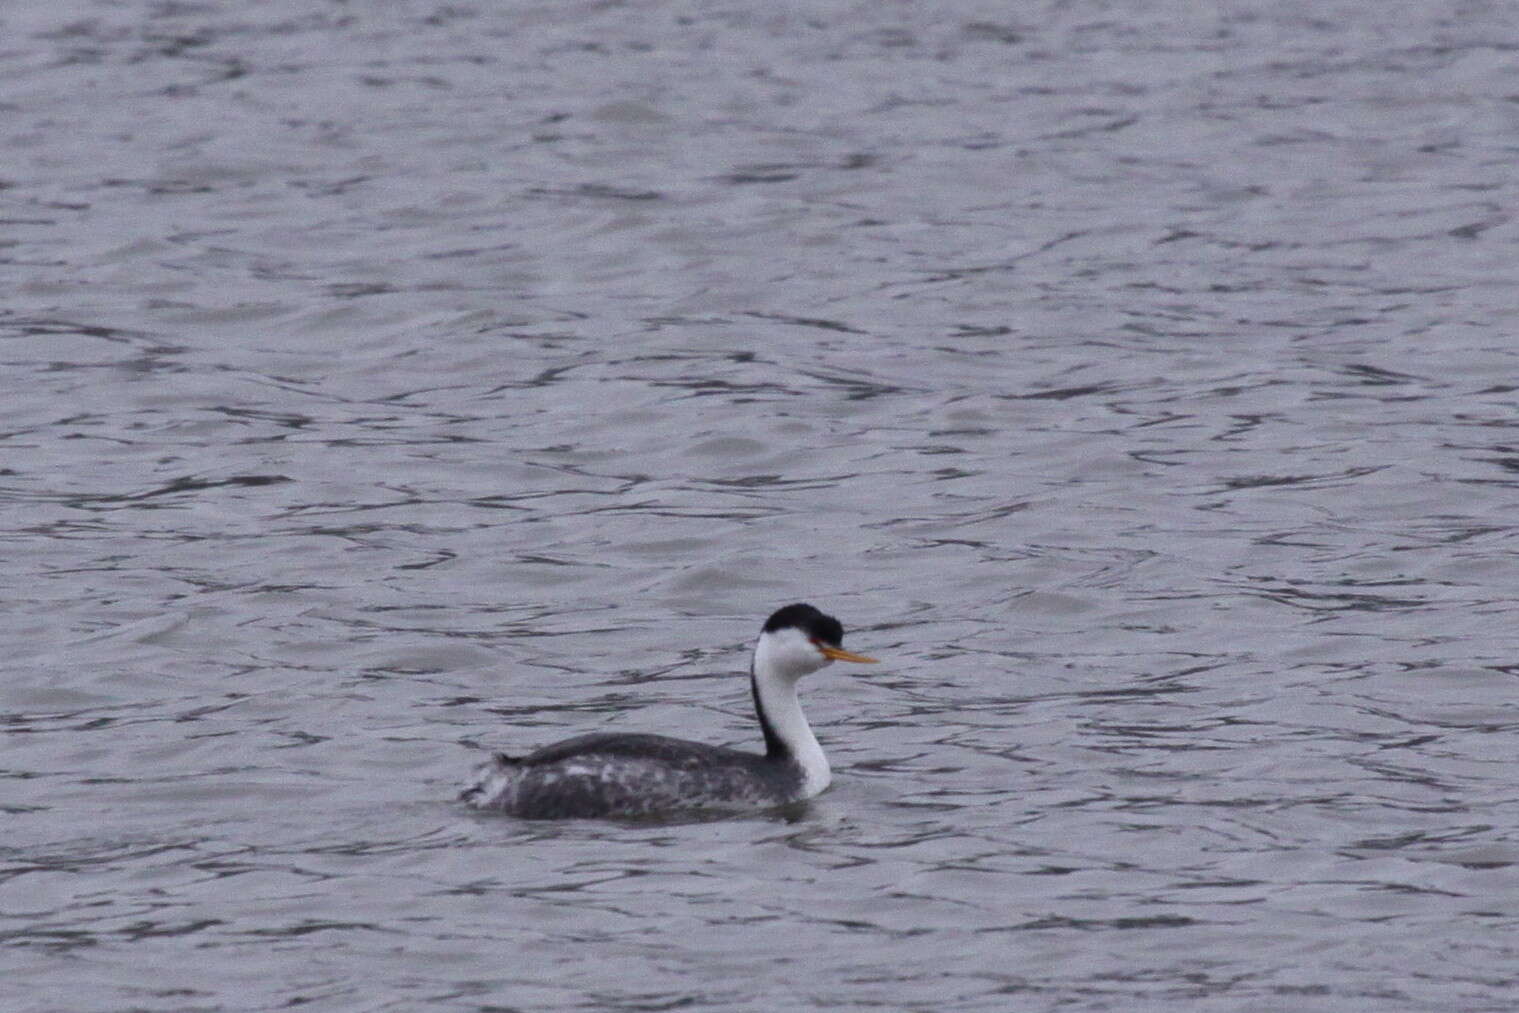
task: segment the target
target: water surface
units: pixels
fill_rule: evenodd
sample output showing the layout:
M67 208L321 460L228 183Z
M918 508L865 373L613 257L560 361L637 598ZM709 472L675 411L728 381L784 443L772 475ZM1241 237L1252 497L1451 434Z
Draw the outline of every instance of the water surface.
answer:
M1230 3L1220 12L1177 2L923 5L106 3L68 0L0 14L4 306L0 308L0 543L4 550L4 839L0 846L0 996L13 1011L492 1010L1508 1010L1515 986L1516 481L1515 194L1519 19L1509 5ZM801 598L837 614L878 671L830 669L808 681L806 703L835 766L835 788L802 811L668 825L518 823L468 814L452 797L485 748L524 749L590 730L663 731L726 745L757 743L744 677L747 644L772 608Z

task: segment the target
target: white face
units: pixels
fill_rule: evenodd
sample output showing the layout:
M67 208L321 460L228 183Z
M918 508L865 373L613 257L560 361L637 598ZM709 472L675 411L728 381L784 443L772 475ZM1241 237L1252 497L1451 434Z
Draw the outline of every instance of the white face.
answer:
M793 626L770 632L762 633L756 646L755 665L757 672L771 672L794 680L819 669L831 663L803 631Z

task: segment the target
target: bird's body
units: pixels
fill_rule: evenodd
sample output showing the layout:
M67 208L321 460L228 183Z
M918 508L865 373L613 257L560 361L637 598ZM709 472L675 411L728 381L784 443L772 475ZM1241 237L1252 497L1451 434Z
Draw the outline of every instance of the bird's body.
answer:
M838 621L807 604L778 609L766 623L755 648L750 677L755 706L767 747L763 755L659 735L604 733L570 738L519 758L496 754L461 797L472 807L530 819L605 817L643 817L697 810L753 810L810 798L829 786L830 767L796 700L797 679L836 660L874 661L841 649L842 629Z
M477 785L465 794L470 804L528 818L641 817L694 808L719 809L750 809L782 804L797 797L802 779L800 771L765 762L765 756L658 735L596 734L570 739L517 759L497 754Z

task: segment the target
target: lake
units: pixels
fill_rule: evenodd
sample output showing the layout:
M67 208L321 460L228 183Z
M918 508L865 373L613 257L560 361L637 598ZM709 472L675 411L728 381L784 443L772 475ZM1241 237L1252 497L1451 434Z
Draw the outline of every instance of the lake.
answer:
M774 1011L1508 1011L1519 986L1516 597L1519 537L1518 8L1503 3L1100 2L896 4L170 2L63 0L1 12L0 539L4 561L0 1005L11 1011ZM835 666L806 680L803 702L835 769L831 790L801 808L715 820L522 822L468 812L455 797L488 750L525 751L585 731L655 732L757 749L746 655L765 615L794 600L825 608L878 667Z

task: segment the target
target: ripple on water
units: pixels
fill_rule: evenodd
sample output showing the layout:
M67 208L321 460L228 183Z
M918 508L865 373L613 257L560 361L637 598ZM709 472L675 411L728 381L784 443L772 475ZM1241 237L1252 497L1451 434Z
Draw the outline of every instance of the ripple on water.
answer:
M1395 23L1299 5L1060 7L1017 18L970 4L787 11L644 6L326 10L275 0L228 15L213 6L62 3L7 11L6 309L0 313L0 538L7 559L0 920L6 1009L72 1009L1009 1009L1508 1009L1513 958L1512 635L1514 445L1511 243L1509 8L1400 3ZM835 788L808 806L742 820L526 825L468 814L449 801L479 754L597 730L656 731L756 747L744 652L760 616L798 597L829 607L880 670L809 679L806 704L836 766Z

